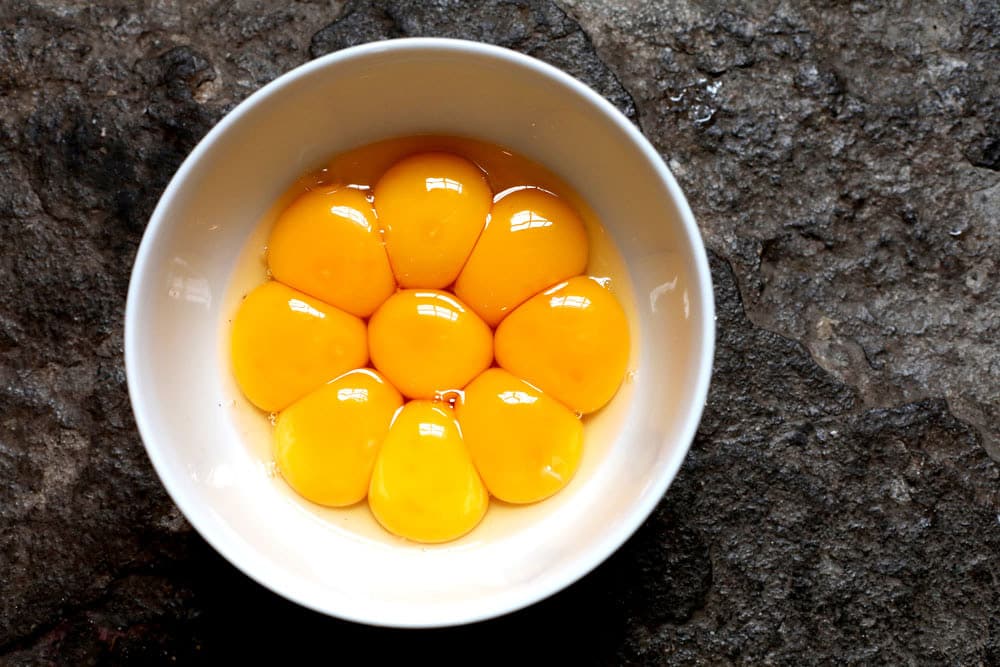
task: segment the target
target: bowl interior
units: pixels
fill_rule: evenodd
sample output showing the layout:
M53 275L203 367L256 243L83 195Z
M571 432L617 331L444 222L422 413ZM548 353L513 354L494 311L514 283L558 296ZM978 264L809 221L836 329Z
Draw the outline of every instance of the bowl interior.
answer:
M620 545L654 507L686 454L707 390L714 334L711 292L704 252L683 196L647 143L602 100L569 77L522 56L491 47L445 40L400 40L341 52L308 64L257 93L215 128L179 171L156 210L137 258L126 318L126 363L136 420L156 470L187 519L228 559L265 585L302 604L344 618L385 625L432 626L473 621L513 610L553 593L587 572ZM225 331L234 306L232 276L251 237L293 181L334 154L375 140L411 134L449 134L473 137L506 146L550 168L585 197L627 262L637 344L627 401L618 401L619 414L587 430L604 443L589 469L551 501L497 513L488 526L453 544L425 548L351 529L352 512L323 515L290 493L269 469L259 450L259 418L247 421L230 376Z

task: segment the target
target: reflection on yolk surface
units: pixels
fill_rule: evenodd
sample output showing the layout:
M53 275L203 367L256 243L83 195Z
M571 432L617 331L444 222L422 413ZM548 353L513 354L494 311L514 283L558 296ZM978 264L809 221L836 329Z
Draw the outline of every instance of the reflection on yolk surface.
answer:
M463 443L460 430L449 409L427 401L411 401L399 412L378 454L369 489L369 505L378 522L392 533L418 542L435 543L455 539L468 532L478 524L486 512L489 496Z
M279 411L317 387L348 370L365 366L368 357L365 326L360 319L272 280L257 288L246 297L234 318L231 339L231 352L235 378L242 391L253 404L268 412Z
M277 417L274 434L276 462L283 477L295 491L310 501L326 506L346 506L365 498L378 449L388 432L393 415L403 402L399 392L374 371L362 369L349 372L313 391L284 410Z
M504 319L496 330L495 343L496 360L501 367L531 383L575 412L588 413L599 409L613 397L625 374L629 355L629 332L626 316L615 296L593 279L580 276L570 280L528 300Z
M395 290L395 281L375 221L374 210L364 194L356 189L342 188L306 192L285 209L277 221L268 242L268 266L277 280L360 317L367 317Z
M460 389L491 364L493 352L492 333L477 315L466 308L458 299L447 293L433 290L401 290L388 299L370 319L368 332L372 363L406 396L413 398L433 398L437 392Z
M530 385L501 369L491 368L470 383L456 409L464 440L477 469L490 493L501 500L513 503L530 503L549 497L568 483L578 467L582 452L583 428L579 419L567 408Z
M455 293L490 325L495 326L505 315L534 294L584 271L588 257L588 240L583 222L573 209L553 194L536 188L521 187L508 192L493 205L489 222L455 284Z
M454 282L484 227L491 204L492 193L481 170L469 161L449 153L423 153L401 160L386 171L374 188L376 210L384 235L387 252L399 284L403 287L444 288Z

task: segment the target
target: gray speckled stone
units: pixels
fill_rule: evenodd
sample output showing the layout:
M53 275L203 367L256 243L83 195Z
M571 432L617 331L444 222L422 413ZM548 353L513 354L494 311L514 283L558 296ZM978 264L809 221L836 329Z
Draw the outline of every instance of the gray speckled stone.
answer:
M319 650L334 659L361 650L377 658L549 658L601 664L1000 663L1000 471L983 449L998 453L1000 378L998 271L1000 169L1000 18L994 2L968 2L961 11L933 3L595 2L474 2L276 3L254 2L60 3L0 3L0 573L0 662L12 664L167 663L235 658L294 658ZM133 429L121 360L121 320L130 262L157 196L184 156L215 121L253 90L308 58L371 39L411 35L466 36L515 48L559 65L596 88L636 121L667 158L689 196L711 250L719 312L719 344L710 401L690 457L658 510L626 547L581 583L525 612L466 628L420 633L384 631L326 619L273 596L227 565L192 531L160 488Z
M887 407L932 397L944 397L956 415L977 427L993 457L1000 460L1000 30L1000 5L988 1L965 4L869 2L817 3L621 2L567 1L636 102L641 127L663 152L690 198L709 246L733 262L752 322L801 341L824 369L857 389L866 406Z
M629 117L634 118L636 111L631 99L618 80L596 54L586 34L553 2L494 1L466 2L455 0L398 0L349 3L341 19L318 32L312 39L310 55L317 57L335 50L379 39L432 36L467 39L485 42L517 50L550 63L585 81L612 102Z

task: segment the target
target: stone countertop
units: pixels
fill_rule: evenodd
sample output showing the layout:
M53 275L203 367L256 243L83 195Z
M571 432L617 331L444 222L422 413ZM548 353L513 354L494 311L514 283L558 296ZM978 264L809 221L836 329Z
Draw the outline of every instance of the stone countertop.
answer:
M764 0L564 1L192 2L34 2L0 2L0 663L207 662L238 656L289 658L315 651L334 659L362 651L373 658L544 658L603 664L1000 664L1000 257L1000 5L994 2ZM662 153L690 199L710 252L718 309L719 340L713 385L701 429L681 473L652 518L620 552L574 587L523 612L475 626L430 632L388 631L326 619L278 598L244 577L208 547L172 505L151 469L132 422L122 363L122 315L130 266L146 221L162 189L188 151L221 116L259 86L315 56L369 40L408 35L443 35L495 42L552 62L589 83L630 116Z

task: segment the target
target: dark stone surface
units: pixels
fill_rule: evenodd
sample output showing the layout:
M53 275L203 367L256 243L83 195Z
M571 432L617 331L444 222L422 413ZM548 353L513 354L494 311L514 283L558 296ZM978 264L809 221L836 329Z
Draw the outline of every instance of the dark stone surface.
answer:
M335 659L361 649L376 658L551 658L595 663L704 664L999 664L1000 649L1000 469L986 454L1000 452L1000 296L1000 163L1000 12L992 1L968 2L961 10L933 3L600 2L535 2L217 3L37 2L0 4L0 664L210 662L243 656L286 659L317 650ZM509 46L557 64L592 85L636 120L669 161L691 201L713 255L720 335L714 381L703 425L683 470L656 513L624 549L582 582L525 612L471 627L422 633L386 631L329 620L275 597L241 575L206 546L173 507L149 466L131 421L121 358L121 322L129 267L146 220L169 177L206 129L255 88L311 57L366 40L407 35L470 37Z
M596 0L567 0L571 13L581 20L602 55L634 98L641 127L663 153L688 195L709 246L733 263L752 323L801 341L824 370L857 389L866 407L887 407L943 396L956 416L975 426L995 459L1000 460L1000 153L1000 3L881 2L701 2L607 3Z

